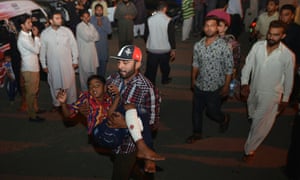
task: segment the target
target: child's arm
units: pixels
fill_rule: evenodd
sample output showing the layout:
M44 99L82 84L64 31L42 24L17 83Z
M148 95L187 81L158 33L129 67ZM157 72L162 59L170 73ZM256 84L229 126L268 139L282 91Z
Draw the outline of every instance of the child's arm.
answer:
M116 110L118 106L118 104L120 100L120 93L117 86L113 85L109 85L111 86L108 86L108 89L109 93L110 93L115 96L114 101L113 100L112 104L109 109L108 113L108 117L110 117Z
M64 117L70 117L71 115L71 113L69 109L67 103L66 105L67 94L65 90L63 89L61 89L58 93L56 99L60 102L62 109L62 110Z

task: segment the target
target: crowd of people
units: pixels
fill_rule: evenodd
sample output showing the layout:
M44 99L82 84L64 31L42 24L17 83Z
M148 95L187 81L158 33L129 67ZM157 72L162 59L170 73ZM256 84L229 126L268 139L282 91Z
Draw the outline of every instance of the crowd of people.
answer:
M1 57L0 70L0 87L6 86L10 101L13 101L18 91L22 96L21 111L27 111L30 122L41 122L45 120L42 116L43 110L38 105L39 82L42 77L40 71L46 74L52 100L52 112L61 112L66 118L71 118L80 113L87 117L87 130L93 144L111 149L114 155L112 179L129 179L138 159L142 159L144 172L156 172L156 161L166 159L154 151L152 135L158 129L161 98L156 85L156 76L159 65L161 72L161 85L172 83L170 63L175 60L176 54L175 28L172 19L167 15L168 4L163 1L158 2L157 11L148 17L144 0L121 0L116 5L114 17L117 22L119 53L111 58L117 60L117 72L109 75L105 72L109 56L108 36L112 33L111 23L107 16L107 2L103 0L81 0L76 3L72 1L65 1L65 7L70 11L70 20L64 25L61 11L54 11L49 16L49 23L45 27L34 18L26 14L22 15L18 20L17 28L9 31L18 35L12 35L10 47L13 53L6 53ZM267 0L265 5L266 11L259 15L254 33L258 40L253 46L246 57L244 66L241 68L240 44L238 39L242 31L243 8L240 0L182 0L183 22L181 40L185 42L192 38L190 34L201 35L201 40L194 44L191 77L191 88L193 92L192 133L185 141L190 144L203 139L203 115L205 110L208 117L219 124L220 132L225 133L230 125L230 115L221 110L224 99L230 94L230 86L233 80L241 80L241 100L247 102L250 130L244 149L243 161L247 163L253 159L256 150L269 133L277 117L288 104L299 104L299 80L300 26L294 22L296 11L295 5L285 4L279 7L279 0ZM295 138L299 123L295 121L287 165L287 171L290 178L299 178L299 143ZM140 70L142 59L142 52L134 43L134 38L144 38L147 55L146 71L144 75ZM75 72L78 68L81 93L77 93L76 78Z

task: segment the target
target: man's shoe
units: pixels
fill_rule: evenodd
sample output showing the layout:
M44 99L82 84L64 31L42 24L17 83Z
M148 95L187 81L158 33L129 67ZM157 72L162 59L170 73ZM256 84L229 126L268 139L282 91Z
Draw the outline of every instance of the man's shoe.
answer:
M194 134L190 136L186 139L186 143L191 144L195 143L197 140L201 140L202 139L202 135L200 134Z
M41 122L45 121L45 119L38 116L34 117L36 118L29 118L29 121L34 122Z
M172 79L173 78L168 78L167 80L163 80L161 83L165 85L171 83Z
M61 107L59 106L53 106L51 110L49 111L53 113L56 112L60 112L61 111Z
M225 116L225 120L224 121L220 126L220 131L221 133L225 133L228 129L230 120L230 117L227 113Z
M250 153L252 154L244 154L242 160L242 161L246 163L251 163L249 162L253 161L254 157L254 153Z
M46 112L46 110L42 109L39 108L36 112L36 114L41 114Z

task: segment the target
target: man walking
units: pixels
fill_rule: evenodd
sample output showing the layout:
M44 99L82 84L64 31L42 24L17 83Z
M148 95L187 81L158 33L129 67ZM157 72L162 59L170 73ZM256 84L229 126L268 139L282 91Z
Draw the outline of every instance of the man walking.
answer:
M76 41L73 34L71 30L63 26L62 25L62 16L59 11L55 11L50 17L49 16L51 25L41 33L41 44L40 59L42 66L43 70L48 73L48 81L52 98L53 108L52 110L55 111L59 110L60 103L56 99L57 92L61 89L65 89L68 93L67 102L69 104L74 103L77 97L76 90L75 73L74 69L78 68L78 49Z
M118 59L118 71L107 78L107 86L112 85L116 85L120 91L121 102L119 103L122 107L125 104L131 104L135 105L137 112L138 112L143 124L143 137L149 136L153 130L157 130L159 121L160 105L161 99L157 89L153 86L151 82L140 73L142 57L141 51L138 47L131 45L123 46L116 57L112 57ZM124 139L122 144L114 150L115 154L112 180L129 179L130 174L136 161L136 147L131 137L128 137ZM111 128L127 128L124 120L116 117L122 116L119 112L109 120ZM145 160L145 172L155 172L155 164L153 161ZM147 144L149 147L153 147L152 141L151 143ZM148 139L152 139L151 135ZM135 128L130 126L129 128Z
M183 0L182 3L182 7L183 19L184 19L182 27L182 41L186 41L189 37L192 28L194 13L194 1L192 0Z
M253 156L257 148L263 141L270 131L275 121L276 116L281 112L288 102L292 90L294 73L295 61L294 55L281 41L285 36L285 28L283 23L279 21L272 21L270 24L267 36L267 40L258 42L253 46L246 59L246 63L242 70L241 82L242 86L241 93L242 97L247 98L248 112L248 116L252 121L250 130L244 149L244 161L249 161Z
M203 113L206 107L208 117L220 124L220 132L225 132L228 128L230 119L228 115L226 115L221 111L222 97L227 96L229 92L229 86L233 69L233 60L232 53L227 44L218 34L218 29L219 19L215 16L207 16L205 19L204 29L205 37L195 44L194 49L192 68L192 88L194 93L193 102L193 134L187 138L186 143L193 143L197 140L202 139L202 135Z
M174 26L170 18L166 14L168 8L166 2L161 1L158 6L158 12L149 18L147 24L146 28L145 33L146 46L148 54L147 61L145 76L155 85L158 66L159 64L161 71L162 75L161 82L163 84L167 84L171 82L171 78L169 77L170 71L170 61L175 61L175 51L176 47L175 36L175 31Z

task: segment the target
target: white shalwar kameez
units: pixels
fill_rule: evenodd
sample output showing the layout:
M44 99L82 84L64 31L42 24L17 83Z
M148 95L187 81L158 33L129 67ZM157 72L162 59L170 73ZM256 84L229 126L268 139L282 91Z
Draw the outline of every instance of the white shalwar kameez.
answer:
M95 42L99 40L99 34L95 28L91 23L86 24L86 23L82 21L82 22L77 25L76 31L77 39L79 54L79 73L81 88L82 91L86 91L88 89L87 84L87 80L89 76L97 74L97 69L99 65L96 47L95 46Z
M56 108L61 104L57 101L56 96L60 88L67 90L67 103L70 104L76 101L77 96L76 91L75 70L74 72L73 64L78 64L78 49L76 41L73 34L71 30L67 28L62 26L55 30L50 26L42 32L41 37L41 44L40 59L42 68L48 68L48 81L52 98L53 104Z
M244 149L246 155L253 153L269 133L275 121L275 119L278 113L278 104L281 102L288 102L292 90L294 73L295 59L294 55L284 44L280 43L279 47L270 54L267 54L267 40L256 43L252 48L246 59L246 63L243 67L241 81L243 86L250 83L250 93L247 101L249 118L252 118L252 122L249 134Z

